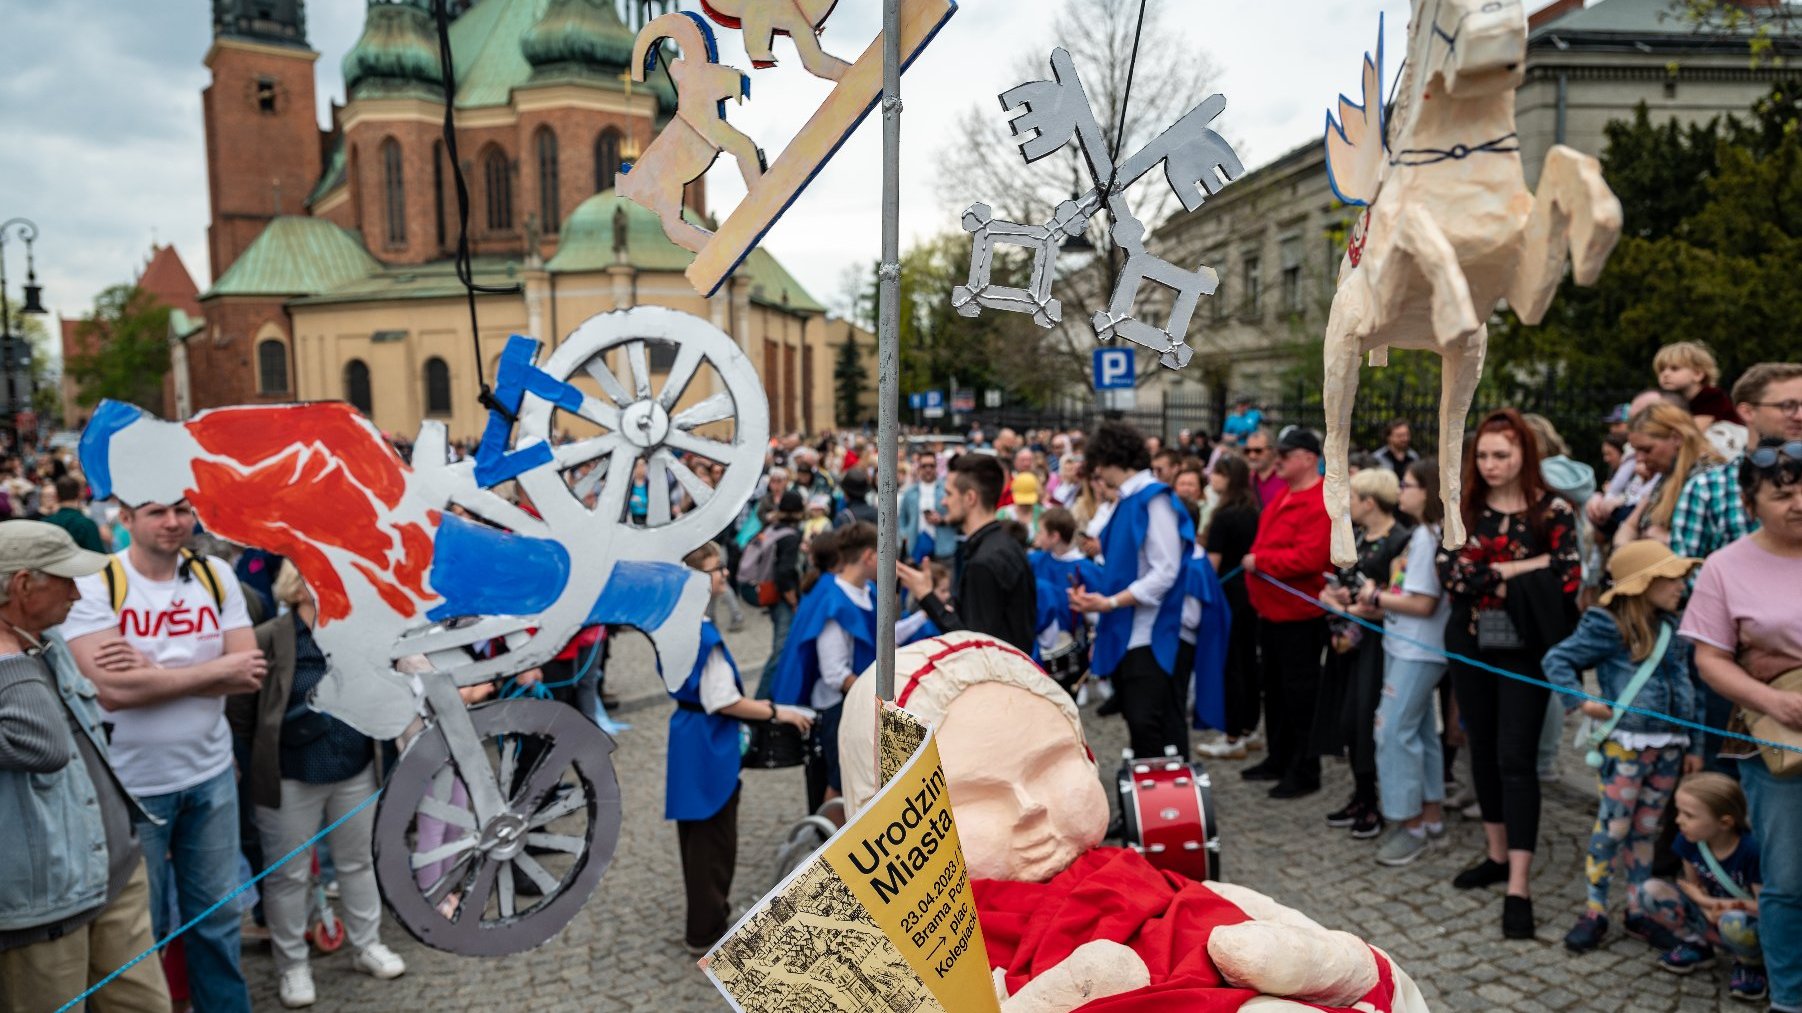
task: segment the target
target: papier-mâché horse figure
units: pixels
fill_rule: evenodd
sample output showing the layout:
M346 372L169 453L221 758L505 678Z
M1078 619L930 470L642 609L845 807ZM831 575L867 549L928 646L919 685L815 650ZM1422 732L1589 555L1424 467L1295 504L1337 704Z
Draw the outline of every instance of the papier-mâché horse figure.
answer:
M1578 284L1593 285L1620 235L1622 207L1605 183L1597 160L1557 144L1546 155L1537 195L1526 189L1515 125L1515 90L1523 80L1528 20L1520 0L1413 0L1406 61L1393 111L1383 109L1382 42L1364 65L1362 106L1341 96L1338 121L1329 113L1326 139L1329 177L1340 200L1367 207L1347 246L1325 338L1326 507L1333 520L1332 559L1338 566L1355 563L1355 540L1349 518L1349 432L1361 358L1368 351L1372 365L1385 365L1389 347L1435 350L1444 360L1439 426L1445 547L1461 546L1466 537L1459 511L1461 473L1455 459L1486 352L1486 318L1503 298L1525 324L1537 324L1543 317L1569 262Z

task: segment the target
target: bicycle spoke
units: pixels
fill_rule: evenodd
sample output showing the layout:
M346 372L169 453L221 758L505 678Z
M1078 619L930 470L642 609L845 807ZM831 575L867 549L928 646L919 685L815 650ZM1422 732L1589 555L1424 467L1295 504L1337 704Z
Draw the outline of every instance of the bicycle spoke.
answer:
M499 765L498 781L503 797L511 792L515 774L517 758L517 747L503 738L499 740Z
M526 844L531 847L574 854L580 854L584 849L585 845L582 838L570 835L543 833L527 833Z
M512 793L511 809L516 812L528 812L537 808L562 779L564 773L576 758L578 751L575 745L566 741L558 740L553 742L549 749L544 750L519 791Z
M469 889L458 905L455 921L460 923L466 914L471 914L472 918L471 929L478 927L486 908L487 902L496 885L496 877L502 867L502 863L492 862L484 862Z
M464 853L475 847L479 838L473 834L445 844L424 853L413 853L410 857L411 868L415 871L441 861Z
M619 410L593 397L584 397L582 404L576 411L577 415L608 430L618 430Z
M527 876L542 892L547 899L556 892L561 883L528 854L522 852L513 859L514 866Z
M463 830L472 831L476 829L474 817L469 811L428 795L421 799L417 808L420 814L457 827Z
M498 873L497 880L499 899L499 913L502 918L511 918L515 912L515 887L512 870L507 863L501 863L502 867Z
M696 508L704 506L713 498L714 489L701 480L683 461L672 456L667 457L667 467L695 503Z
M633 401L619 380L607 365L604 356L596 354L582 367L597 383L605 394L618 406L625 406Z
M719 392L674 415L671 420L673 428L684 430L690 430L699 426L733 418L736 409L732 395L728 392Z
M647 467L647 488L649 503L646 526L659 526L668 524L672 516L669 482L667 471L668 452L660 449L650 456Z
M576 481L572 489L577 498L585 504L589 498L601 484L606 477L607 467L598 464Z
M626 499L630 491L633 467L637 459L636 453L622 450L609 456L601 488L601 497L595 509L596 515L613 522L618 522L624 514Z
M575 813L587 805L586 793L578 790L546 807L534 815L528 822L528 829L540 829L554 821Z
M601 458L615 451L623 441L615 432L604 435L580 440L555 448L554 457L560 469L568 469Z
M651 398L651 379L645 342L640 339L626 343L627 358L636 393L636 400L642 401Z
M686 388L693 379L701 360L701 351L697 346L686 344L680 347L675 361L665 382L659 401L666 410L673 408Z
M423 894L429 903L435 908L455 889L461 886L466 886L471 874L468 864L471 858L476 857L473 851L456 859L441 877L429 888L424 890Z
M696 435L680 429L672 429L665 435L665 444L672 448L697 455L724 464L730 464L733 448L730 444Z

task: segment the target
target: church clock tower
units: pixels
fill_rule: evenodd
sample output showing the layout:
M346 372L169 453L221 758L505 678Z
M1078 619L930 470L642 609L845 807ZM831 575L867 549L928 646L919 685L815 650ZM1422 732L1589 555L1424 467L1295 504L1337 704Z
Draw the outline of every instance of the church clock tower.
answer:
M210 207L209 250L212 276L218 279L275 216L305 213L304 202L322 174L322 143L315 105L314 63L319 56L306 42L303 0L213 0L213 43L204 60L213 77L203 96Z

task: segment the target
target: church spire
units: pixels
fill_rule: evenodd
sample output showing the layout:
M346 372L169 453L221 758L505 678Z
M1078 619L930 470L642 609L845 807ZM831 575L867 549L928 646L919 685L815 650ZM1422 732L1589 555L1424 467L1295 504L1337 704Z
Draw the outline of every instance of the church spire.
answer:
M213 0L214 38L228 37L273 44L307 47L305 27L304 0Z

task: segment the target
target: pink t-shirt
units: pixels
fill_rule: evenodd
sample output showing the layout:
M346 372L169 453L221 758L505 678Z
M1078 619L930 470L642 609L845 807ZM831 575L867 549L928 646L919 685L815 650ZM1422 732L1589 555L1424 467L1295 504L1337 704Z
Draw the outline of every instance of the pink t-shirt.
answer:
M1709 556L1699 575L1680 628L1681 636L1734 654L1751 676L1767 683L1786 672L1802 667L1802 596L1794 592L1802 586L1802 558L1781 557L1766 551L1749 536L1732 543ZM1773 591L1789 587L1790 592Z

